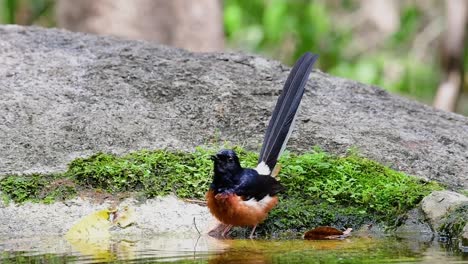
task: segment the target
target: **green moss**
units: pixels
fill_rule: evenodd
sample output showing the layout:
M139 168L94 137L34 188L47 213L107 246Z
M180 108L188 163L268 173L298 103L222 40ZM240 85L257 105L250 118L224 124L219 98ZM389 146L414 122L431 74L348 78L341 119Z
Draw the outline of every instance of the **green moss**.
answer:
M468 197L468 189L464 189L466 190L461 190L460 193Z
M393 170L371 160L352 154L345 157L339 157L331 155L319 150L315 150L301 155L285 154L281 160L282 169L280 175L281 181L286 187L286 191L282 196L281 204L272 211L264 226L269 228L263 233L271 233L274 229L279 230L293 229L301 232L315 226L326 225L332 225L338 227L351 227L355 228L365 223L374 222L383 222L393 225L400 214L404 213L418 204L422 198L432 191L442 189L435 183L424 183L418 179Z
M209 158L210 151L202 149L198 149L194 153L180 152L173 152L165 150L156 150L152 151L144 150L136 152L120 157L111 154L99 153L87 158L80 158L73 161L69 164L69 168L66 174L75 179L80 183L88 187L102 189L112 193L126 191L141 191L149 198L157 196L167 195L173 193L182 198L202 198L208 187L210 180L211 162Z
M334 156L319 150L314 150L301 155L285 154L280 161L282 168L279 177L286 188L286 192L280 196L281 204L271 212L263 231L270 233L276 230L300 230L319 225L332 224L339 226L355 226L373 220L391 222L400 214L414 207L422 198L433 190L442 189L436 183L426 183L354 154L343 157ZM192 153L163 150L142 150L122 156L100 153L87 158L80 158L71 162L67 171L59 175L51 175L8 176L0 181L1 192L10 199L17 202L46 200L50 201L68 198L79 189L93 188L115 193L129 191L142 193L145 197L151 197L174 194L182 198L202 199L211 181L212 163L208 157L219 148L198 148ZM236 151L239 155L243 166L251 167L256 165L257 155L237 147ZM75 185L67 185L63 192L59 189L50 188L50 183L58 179L69 179Z
M2 194L2 199L7 203L11 200L20 203L28 201L50 203L56 200L62 200L70 198L77 194L76 186L72 181L67 179L61 174L50 175L32 174L30 175L9 175L0 180L0 190Z

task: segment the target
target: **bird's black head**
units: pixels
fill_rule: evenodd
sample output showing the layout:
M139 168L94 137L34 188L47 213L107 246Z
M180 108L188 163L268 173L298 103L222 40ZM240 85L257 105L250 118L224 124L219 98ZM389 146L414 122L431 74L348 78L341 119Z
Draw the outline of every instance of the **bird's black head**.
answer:
M221 150L215 155L211 156L211 158L214 162L215 175L216 173L225 174L235 174L241 170L242 169L240 164L239 159L236 154L233 150Z

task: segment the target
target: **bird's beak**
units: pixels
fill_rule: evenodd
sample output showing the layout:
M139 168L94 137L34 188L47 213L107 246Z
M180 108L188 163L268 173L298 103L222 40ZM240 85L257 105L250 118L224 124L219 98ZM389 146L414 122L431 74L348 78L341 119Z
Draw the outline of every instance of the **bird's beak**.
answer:
M218 159L216 155L212 155L211 157L210 155L210 159L213 161L217 161Z

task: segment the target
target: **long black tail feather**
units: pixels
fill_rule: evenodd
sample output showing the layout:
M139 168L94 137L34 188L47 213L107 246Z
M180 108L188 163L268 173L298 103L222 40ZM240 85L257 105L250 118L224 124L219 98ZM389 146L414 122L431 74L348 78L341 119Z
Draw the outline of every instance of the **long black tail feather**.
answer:
M267 129L265 135L259 158L259 163L264 162L269 168L272 171L277 162L278 159L284 149L289 138L290 134L293 129L293 125L297 112L300 103L304 92L307 81L314 64L318 57L319 56L307 52L299 59L293 67L287 79L274 109Z

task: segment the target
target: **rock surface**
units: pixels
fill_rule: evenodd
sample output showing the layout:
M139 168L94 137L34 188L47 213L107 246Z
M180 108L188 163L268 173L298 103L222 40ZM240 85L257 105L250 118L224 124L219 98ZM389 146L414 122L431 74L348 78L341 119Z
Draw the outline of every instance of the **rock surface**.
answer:
M420 208L415 208L406 213L406 218L402 224L402 225L398 226L395 232L396 236L403 238L415 238L419 241L424 241L429 242L433 240L434 234L429 223L424 220L424 214Z
M462 245L466 248L465 252L468 252L468 222L464 227L462 231L462 236L461 234L462 240Z
M454 210L460 205L468 203L468 197L461 194L449 191L436 191L425 197L422 201L421 206L427 218L431 224L433 229L437 230L440 225L443 217L449 213Z
M83 217L92 213L106 208L110 206L110 202L100 203L94 203L89 200L84 200L79 198L63 202L57 202L49 205L33 203L28 203L19 206L12 204L0 209L0 236L4 239L8 237L11 238L63 235L75 224ZM193 222L195 217L197 228L202 232L206 233L211 225L216 223L208 211L206 207L193 204L186 203L171 196L160 198L150 199L143 203L139 203L132 199L124 200L120 205L128 205L135 210L135 224L125 229L120 230L119 233L137 235L141 237L164 233L197 234Z
M0 138L0 174L62 171L70 160L100 151L118 153L123 153L144 148L171 148L189 150L200 144L228 141L245 146L250 149L259 149L271 111L290 69L277 62L251 55L237 54L194 54L185 51L138 41L127 41L109 37L101 37L58 30L15 26L0 26ZM313 71L298 117L297 128L291 138L289 149L293 151L305 151L317 145L330 152L341 154L355 146L361 154L397 169L425 178L439 181L454 189L468 189L468 119L456 114L439 111L412 101L391 95L381 89Z

